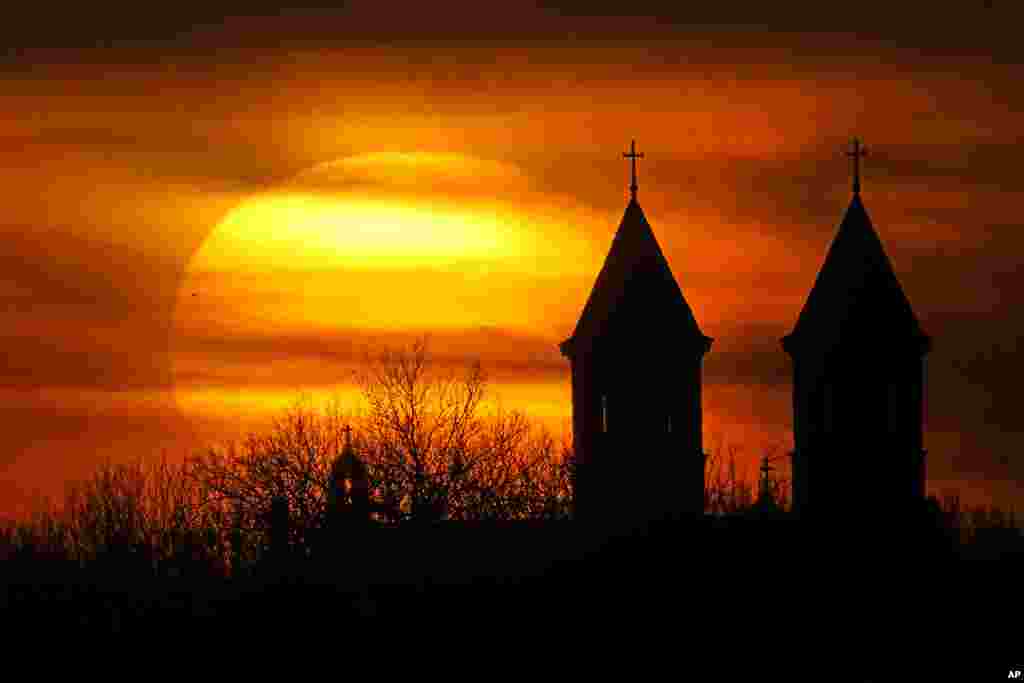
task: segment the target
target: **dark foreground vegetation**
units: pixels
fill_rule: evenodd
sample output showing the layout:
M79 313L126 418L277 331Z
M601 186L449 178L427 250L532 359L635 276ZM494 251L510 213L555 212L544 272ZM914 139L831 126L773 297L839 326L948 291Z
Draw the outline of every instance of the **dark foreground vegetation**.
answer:
M155 629L265 629L269 619L286 625L329 616L444 617L478 620L516 614L534 619L578 617L690 620L705 628L748 622L776 624L888 614L906 620L1001 604L1015 592L1024 560L1024 542L1012 516L993 509L963 509L954 498L931 502L916 519L867 524L811 524L789 518L784 480L745 484L727 456L708 459L705 517L691 520L636 519L627 509L598 525L571 520L572 476L570 450L517 415L479 416L485 382L477 367L460 377L434 375L422 344L410 352L381 356L364 379L365 415L295 408L270 430L232 447L211 450L179 464L110 464L70 490L60 506L38 512L33 519L8 523L0 532L0 607L12 623L44 623L48 631ZM851 504L870 510L870 500Z

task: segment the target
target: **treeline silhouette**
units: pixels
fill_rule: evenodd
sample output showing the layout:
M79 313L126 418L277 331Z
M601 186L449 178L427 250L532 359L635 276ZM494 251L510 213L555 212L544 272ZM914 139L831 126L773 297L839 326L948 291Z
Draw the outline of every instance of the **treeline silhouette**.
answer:
M705 478L706 519L688 525L629 520L626 513L620 528L588 528L570 520L573 477L571 447L517 413L483 414L486 380L478 363L458 373L440 371L422 339L407 350L386 351L367 361L361 381L366 410L356 414L299 403L268 428L236 444L206 450L180 463L141 461L100 466L92 478L71 486L62 502L0 528L0 562L3 608L24 619L56 618L64 627L97 626L119 630L138 620L166 625L201 615L251 620L255 615L307 608L331 609L340 614L405 614L416 609L514 608L573 591L585 603L579 576L621 583L643 577L644 591L668 593L680 551L714 564L719 572L735 571L766 556L808 557L807 537L788 518L788 481L770 474L779 454L765 454L759 482L737 472L737 450L721 447L708 457ZM933 559L1021 559L1024 548L1013 514L993 508L969 508L949 496L941 503L930 501L934 518L927 545L910 544ZM851 555L888 552L859 540L818 529L816 539L828 539L848 567ZM630 474L622 485L640 486L659 474L654 461L623 453ZM850 505L871 508L870 491Z

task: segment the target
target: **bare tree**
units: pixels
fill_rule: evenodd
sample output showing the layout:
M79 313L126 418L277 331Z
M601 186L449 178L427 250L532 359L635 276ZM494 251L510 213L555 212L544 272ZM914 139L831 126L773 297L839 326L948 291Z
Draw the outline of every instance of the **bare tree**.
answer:
M473 363L461 378L455 375L431 376L426 339L419 339L406 351L385 350L378 358L368 359L367 367L361 378L362 389L369 411L366 428L370 446L370 460L378 475L385 499L402 519L429 520L443 518L452 488L476 465L481 454L471 454L471 443L479 437L483 427L476 414L484 394L485 382L479 363Z
M324 524L332 463L341 455L345 440L345 431L350 420L335 406L319 411L300 400L265 432L251 435L239 445L232 444L222 449L212 449L190 460L187 471L202 493L201 507L222 511L223 525L231 539L232 551L236 561L251 554L254 546L267 546L275 512L286 512L289 541L299 547L311 547L312 537Z
M289 541L296 547L310 547L327 522L334 464L341 459L348 439L366 479L364 493L378 522L393 524L455 520L555 518L568 515L569 500L567 446L558 447L550 435L537 429L520 413L481 414L487 381L479 363L470 363L460 371L442 371L428 354L426 338L403 350L386 349L368 360L360 379L366 414L345 417L335 404L323 412L299 403L265 433L252 435L239 445L210 451L189 461L188 472L202 493L200 505L219 511L234 556L242 545L247 555L270 540L272 510L287 509ZM349 495L348 488L333 495Z
M433 521L441 519L519 519L540 516L556 516L567 507L568 493L562 457L549 434L536 433L523 414L500 412L487 416L480 414L487 381L478 361L468 365L462 373L437 371L423 337L406 350L387 351L369 362L361 382L368 409L366 424L366 457L383 498L397 521Z

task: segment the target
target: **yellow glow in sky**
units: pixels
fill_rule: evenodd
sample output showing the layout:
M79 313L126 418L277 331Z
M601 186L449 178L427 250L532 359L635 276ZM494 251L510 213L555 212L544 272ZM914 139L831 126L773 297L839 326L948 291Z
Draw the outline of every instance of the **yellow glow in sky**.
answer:
M280 334L313 335L343 329L421 329L499 327L537 330L570 327L579 301L566 302L567 282L591 280L601 258L581 227L606 222L584 207L529 193L527 181L514 165L451 154L367 154L318 165L272 191L249 198L230 211L207 238L192 259L179 298L176 324L179 334L228 335L233 331L270 337Z
M270 192L251 197L230 211L205 241L188 266L189 272L240 272L350 270L496 268L503 271L559 275L588 269L580 266L597 255L581 235L580 224L606 222L583 207L567 205L566 200L533 194L523 173L514 165L453 154L421 153L371 153L317 165ZM575 258L564 258L568 248ZM558 206L558 215L553 215L551 206ZM580 227L567 231L567 223Z
M368 332L502 329L551 338L551 345L571 328L602 256L586 236L610 221L577 203L531 191L527 178L514 165L451 154L365 154L318 165L279 187L241 202L222 219L192 258L178 297L172 355L178 404L186 414L253 413L260 401L275 407L298 389L316 394L351 392L350 380L337 355ZM568 390L561 388L530 407L549 416L564 414ZM482 347L471 355L495 350Z
M503 226L495 211L473 213L443 204L412 203L396 199L306 194L272 194L247 201L230 213L196 255L190 269L202 271L231 271L355 269L420 266L450 266L462 261L514 261L521 258L522 246L519 236Z

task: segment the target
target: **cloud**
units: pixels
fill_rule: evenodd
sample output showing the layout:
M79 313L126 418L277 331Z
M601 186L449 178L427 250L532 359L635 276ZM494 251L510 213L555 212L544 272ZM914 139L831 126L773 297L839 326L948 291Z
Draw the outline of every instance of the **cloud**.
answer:
M623 5L605 0L564 0L539 6L527 4L484 8L467 0L444 0L422 8L401 2L346 2L343 8L291 9L260 2L223 2L151 8L92 5L87 8L68 7L57 25L43 8L25 3L13 7L1 35L10 46L92 48L97 51L157 49L182 53L219 48L322 48L340 43L425 42L434 46L462 42L561 40L570 43L591 38L612 42L632 42L647 38L706 40L731 47L753 44L787 46L792 57L809 52L816 56L883 52L883 59L893 52L934 59L946 55L992 55L1005 60L1017 54L1012 28L1020 17L1013 4L968 5L955 12L930 12L935 6L915 1L897 5L879 0L862 0L855 13L838 14L811 0L781 0L768 6L698 4L681 5L660 0L641 2L630 6L630 16L622 16Z
M335 13L291 12L282 17L224 18L213 8L192 17L112 13L92 8L57 26L39 14L24 31L15 19L5 23L3 159L10 172L0 267L0 384L23 391L59 386L96 390L167 387L173 379L168 346L192 359L177 376L186 383L240 385L258 379L283 386L345 372L379 341L404 342L431 322L385 332L350 328L344 307L334 311L335 329L202 330L169 340L177 289L187 259L238 198L296 181L318 191L432 193L470 199L495 191L547 207L552 234L585 234L601 252L591 265L576 247L561 249L560 259L583 265L587 278L493 280L475 275L486 263L449 275L436 305L464 327L488 310L501 310L492 329L435 330L435 351L453 365L478 354L498 377L567 384L566 365L554 346L575 322L625 203L627 179L620 153L635 129L648 156L641 167L641 200L683 287L715 345L705 362L705 380L715 393L742 386L757 398L736 399L736 420L786 420L788 363L777 342L795 320L849 199L848 166L840 151L850 133L866 137L865 197L898 274L936 348L929 358L929 426L936 434L959 433L976 473L1008 479L986 454L1014 444L1021 301L1018 147L1017 114L1024 106L1015 71L997 64L1019 58L1019 43L1005 14L940 16L925 32L911 10L871 1L839 25L805 4L752 10L744 27L700 25L707 8L661 6L657 18L585 17L586 7L467 12L451 22L436 7L397 14L381 3ZM52 426L54 453L75 448L76 434L93 433L78 449L156 424L85 415L51 418L56 408L28 401L10 412L23 447ZM392 285L392 303L409 306L433 275ZM336 297L353 308L388 277L386 273ZM819 37L778 33L818 22L836 31ZM948 459L945 473L968 472L965 462ZM263 316L254 296L241 314ZM579 205L590 212L583 222L566 208ZM20 50L49 43L59 51ZM984 59L945 58L974 52Z
M0 454L0 516L27 514L36 511L42 495L54 502L60 501L68 483L90 477L104 461L122 462L140 459L151 463L165 456L173 462L182 459L202 443L197 437L198 421L182 419L170 393L121 391L113 392L78 387L69 389L49 389L34 391L0 389L0 408L5 416ZM219 425L220 433L226 433L223 425Z
M8 225L0 229L6 247L0 254L0 337L4 352L0 368L0 385L21 387L70 386L93 387L150 386L167 385L171 379L165 359L176 276L173 264L163 264L146 253L101 241L68 235L67 231L40 226ZM145 286L126 286L134 281Z
M285 180L309 164L282 157L272 150L254 148L247 137L227 130L210 130L203 134L184 124L180 117L169 119L162 113L131 110L110 113L110 121L104 125L80 125L71 122L7 132L1 136L5 147L1 154L12 161L19 159L37 160L57 156L51 163L55 166L89 166L94 172L119 173L122 179L131 179L138 183L188 185L203 191L237 193L240 197L248 193L262 191ZM50 112L50 119L73 118L74 112ZM33 105L30 100L21 104L27 108ZM160 135L153 134L155 129L162 130Z
M176 340L175 353L179 360L178 380L184 384L229 383L291 386L298 384L350 380L352 370L386 349L408 349L415 340L426 337L432 359L441 366L458 367L479 360L490 374L499 379L567 378L568 364L559 354L556 340L520 331L489 327L480 328L436 330L378 330L346 329L285 335L233 333L210 336L188 335ZM275 364L288 370L275 376Z
M483 192L491 196L513 190L523 190L529 186L528 177L517 165L504 161L477 158L461 154L414 151L410 152L379 152L359 154L319 164L299 174L281 187L281 191L317 189L328 192L357 185L380 187L406 193L418 193L427 192L433 195L468 194L474 196Z

